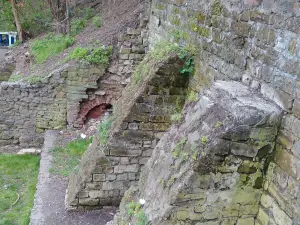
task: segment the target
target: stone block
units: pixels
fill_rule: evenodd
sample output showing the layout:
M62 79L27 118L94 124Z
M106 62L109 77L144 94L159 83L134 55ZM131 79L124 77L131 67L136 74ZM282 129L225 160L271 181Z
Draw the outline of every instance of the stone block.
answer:
M118 174L116 180L118 181L123 180L127 180L128 178L128 174L126 173L122 173L124 174Z
M140 166L138 164L135 164L131 165L119 165L115 166L114 171L114 173L118 174L121 173L135 172L139 172L139 170Z
M79 205L86 206L97 206L99 203L99 199L87 198L82 198L84 199L79 199Z
M131 52L131 48L127 48L122 46L120 49L119 53L122 54L130 54Z
M292 111L299 119L300 117L300 99L295 99L294 102L293 106Z
M242 219L238 219L237 224L238 225L254 225L254 218L240 218Z
M97 182L98 181L105 181L105 174L93 174L93 181Z
M93 199L100 198L104 198L108 197L108 193L107 191L99 190L94 190L89 192L89 197Z
M260 207L257 217L258 222L262 225L268 225L269 223L270 218L269 217L267 213L261 208Z

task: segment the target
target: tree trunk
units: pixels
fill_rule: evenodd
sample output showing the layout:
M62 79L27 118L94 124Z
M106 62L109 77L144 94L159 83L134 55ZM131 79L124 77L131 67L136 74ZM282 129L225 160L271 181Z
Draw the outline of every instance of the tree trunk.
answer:
M9 0L12 7L14 19L16 24L17 30L19 36L19 40L22 42L24 41L23 32L23 31L19 18L16 6L15 0Z
M70 24L69 20L67 0L48 0L48 1L50 8L56 32L58 33L65 34L69 33L70 28Z

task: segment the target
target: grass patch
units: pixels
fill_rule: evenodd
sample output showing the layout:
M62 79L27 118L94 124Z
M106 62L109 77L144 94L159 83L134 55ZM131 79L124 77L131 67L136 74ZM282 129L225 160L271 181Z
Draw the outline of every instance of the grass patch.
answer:
M36 186L38 179L38 174L40 157L32 155L16 155L4 154L0 156L0 225L28 225L30 218L30 211L33 205L34 195L36 190ZM18 198L18 193L20 196L19 200L16 202Z
M41 76L34 75L26 76L19 74L15 74L11 76L8 81L10 82L14 82L21 81L28 84L33 84L40 83L44 78Z
M101 46L103 47L95 48L85 48L79 47L75 48L73 52L68 56L67 60L76 60L83 61L87 62L91 64L102 65L107 66L111 57L112 53L112 46L107 46L109 47Z
M81 157L87 148L90 143L92 142L92 138L88 139L80 139L72 141L69 143L64 147L56 147L51 150L52 156L53 156L52 163L50 170L51 173L56 175L65 176L65 177L69 176L74 169L79 163Z
M31 49L33 55L35 59L38 64L45 62L49 57L54 56L58 54L67 48L74 44L74 38L73 38L69 36L59 35L55 35L51 33L42 39L34 41L32 44Z

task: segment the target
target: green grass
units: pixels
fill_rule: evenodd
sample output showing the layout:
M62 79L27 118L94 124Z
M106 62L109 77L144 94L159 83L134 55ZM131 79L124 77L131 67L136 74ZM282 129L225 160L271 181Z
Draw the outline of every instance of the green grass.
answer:
M39 156L27 155L16 155L4 154L0 156L0 225L28 225L30 218L30 211L33 205L34 195L38 178L39 163L40 159ZM19 200L16 202L18 198L18 193L20 196Z
M52 156L53 156L52 163L50 170L51 173L57 175L68 177L70 174L79 163L81 157L87 148L88 146L92 141L91 137L90 139L80 139L72 141L69 143L64 147L56 147L51 150Z
M43 38L44 39L37 40L32 43L31 50L33 55L35 59L38 64L45 62L49 57L54 56L58 54L67 48L74 44L74 38L70 37L71 36L57 35L53 35L51 32L50 34Z
M108 47L100 46L102 47L94 48L85 48L79 47L75 48L73 52L67 57L67 60L76 60L88 62L90 64L100 65L107 66L109 63L112 53L112 46L106 46Z

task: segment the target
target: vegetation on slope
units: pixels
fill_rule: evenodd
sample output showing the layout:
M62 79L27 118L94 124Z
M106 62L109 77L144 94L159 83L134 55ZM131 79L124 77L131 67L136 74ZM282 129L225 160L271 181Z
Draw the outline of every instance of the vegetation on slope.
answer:
M55 35L51 33L44 38L36 41L32 43L32 47L31 48L33 56L34 56L37 63L42 63L46 61L49 57L56 55L64 50L70 46L74 43L74 38L70 37L71 36Z
M25 225L29 224L30 215L30 211L33 205L34 195L36 188L39 166L39 157L32 155L16 155L4 154L0 156L0 225Z

